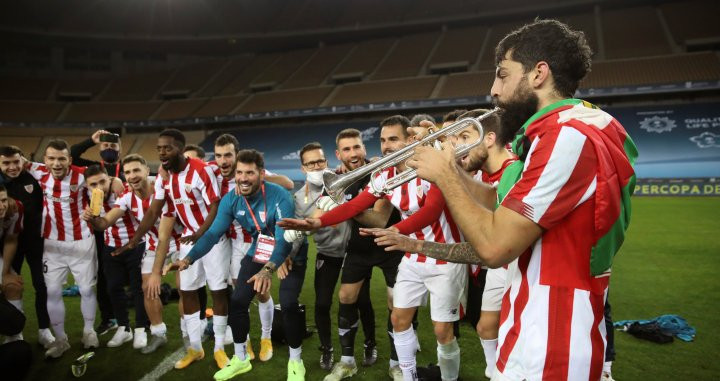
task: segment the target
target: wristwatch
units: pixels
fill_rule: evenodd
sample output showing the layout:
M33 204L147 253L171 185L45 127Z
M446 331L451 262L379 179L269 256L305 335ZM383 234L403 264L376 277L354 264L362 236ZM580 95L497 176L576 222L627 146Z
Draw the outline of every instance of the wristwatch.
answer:
M271 274L276 270L270 266L266 265L263 267L263 271L264 270Z

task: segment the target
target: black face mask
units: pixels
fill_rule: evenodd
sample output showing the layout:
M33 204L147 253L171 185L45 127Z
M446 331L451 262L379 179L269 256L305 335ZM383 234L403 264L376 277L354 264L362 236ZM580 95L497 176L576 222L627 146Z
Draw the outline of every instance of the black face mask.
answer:
M119 151L109 148L104 150L100 151L100 155L103 161L107 163L113 163L117 162L119 155Z

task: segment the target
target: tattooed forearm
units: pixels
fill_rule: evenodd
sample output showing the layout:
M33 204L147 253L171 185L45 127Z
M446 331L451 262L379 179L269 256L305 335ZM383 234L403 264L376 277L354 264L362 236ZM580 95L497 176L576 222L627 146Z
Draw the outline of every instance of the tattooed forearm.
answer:
M438 259L456 263L481 264L482 261L469 242L465 242L452 244L447 244L424 241L423 243L421 252L427 256Z

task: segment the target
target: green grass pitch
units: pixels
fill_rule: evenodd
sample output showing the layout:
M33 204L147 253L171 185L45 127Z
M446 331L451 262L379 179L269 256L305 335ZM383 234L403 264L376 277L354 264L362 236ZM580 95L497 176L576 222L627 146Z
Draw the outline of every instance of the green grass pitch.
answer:
M614 319L641 319L671 313L685 317L698 331L695 342L687 343L677 340L671 344L661 345L639 340L616 330L617 359L612 370L616 380L664 380L677 379L712 380L720 377L720 313L720 283L717 273L720 267L720 198L634 198L633 203L633 218L626 242L618 256L613 271L610 295ZM101 336L101 347L88 365L87 373L81 378L88 380L137 380L150 372L169 355L181 347L176 303L172 303L165 308L164 317L169 330L169 345L153 355L142 355L127 344L120 348L105 348L111 334ZM78 297L66 297L66 327L72 347L60 360L44 361L42 348L37 345L37 325L33 307L33 293L28 271L23 272L26 288L24 304L29 313L24 333L27 340L34 345L35 361L28 378L32 380L52 380L75 379L70 372L71 361L84 352L80 343L82 324ZM376 271L372 280L372 292L376 315L379 358L376 366L360 369L354 380L387 380L388 344L385 333L387 313L382 273ZM483 373L485 365L482 349L473 328L463 323L459 342L462 351L461 376L463 380L484 380ZM252 372L235 379L268 380L285 380L288 348L275 344L273 359L265 364L255 360ZM217 369L212 357L212 340L205 343L206 358L184 370L170 370L161 379L210 380ZM420 339L422 350L418 355L418 365L437 361L428 309L420 309ZM303 343L303 354L308 380L321 380L326 373L318 366L319 344L316 334ZM308 324L313 325L313 288L314 268L309 266L300 302L307 305ZM255 349L259 346L259 326L257 307L251 308L251 335ZM337 300L332 312L336 362L340 359L336 330ZM359 331L356 342L356 358L361 361L363 334ZM310 264L314 263L314 249L310 250ZM234 350L229 345L226 349L231 356ZM277 287L275 282L274 294L277 301Z

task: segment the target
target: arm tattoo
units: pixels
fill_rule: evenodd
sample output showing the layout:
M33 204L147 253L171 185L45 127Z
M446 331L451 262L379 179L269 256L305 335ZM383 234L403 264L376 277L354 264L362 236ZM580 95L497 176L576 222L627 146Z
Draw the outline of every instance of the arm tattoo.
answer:
M424 240L422 248L422 253L427 256L438 259L456 263L478 264L482 264L482 261L469 242L456 243L452 244L448 244L425 241Z

